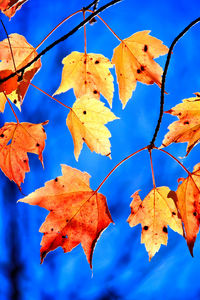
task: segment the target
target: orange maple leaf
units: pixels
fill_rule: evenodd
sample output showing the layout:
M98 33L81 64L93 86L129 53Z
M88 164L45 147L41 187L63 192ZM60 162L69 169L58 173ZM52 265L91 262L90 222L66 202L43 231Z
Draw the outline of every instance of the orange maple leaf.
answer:
M84 95L75 101L71 111L69 113L67 118L66 123L71 133L74 143L74 154L77 161L83 145L84 141L90 149L90 150L100 154L110 156L110 151L111 145L109 139L111 136L110 131L103 125L118 118L110 110L109 108L105 107L102 102L93 98L88 95Z
M119 97L122 103L124 108L131 97L134 90L135 90L137 81L147 84L153 84L154 82L160 86L161 86L161 78L163 71L162 69L153 59L168 52L168 48L158 39L149 35L150 31L146 30L144 31L137 32L128 38L124 39L114 50L112 61L113 64L115 64L117 79L119 87Z
M27 63L37 56L37 52L35 51L34 47L29 44L26 40L24 36L15 33L10 35L9 36L10 41L13 54L14 58L14 62L12 56L10 46L7 38L0 42L0 79L7 77L9 75L15 71L14 63L17 69L19 69L26 65ZM19 81L17 75L4 82L0 84L0 92L2 92L5 92L9 99L20 109L24 98L30 83L29 83L40 68L41 66L41 62L42 61L38 60L25 70L21 80ZM0 94L0 99L5 102L5 96L1 93Z
M181 218L183 222L185 231L185 237L192 256L193 254L193 249L196 238L199 231L200 219L200 162L194 168L193 172L186 179L180 177L179 182L183 181L178 187L176 193L177 197L176 200L176 204L180 212Z
M178 218L178 214L177 209L173 200L169 195L170 191L168 187L162 186L164 187L153 188L150 192L142 202L137 190L132 196L133 199L130 206L131 208L131 213L127 221L131 227L135 226L141 223L142 229L141 243L144 243L147 251L149 255L149 260L159 251L161 244L167 245L168 234L167 225L169 225L173 230L177 232L181 235L183 235L183 232L181 220Z
M0 9L4 14L10 18L15 15L16 11L20 9L22 5L23 4L29 0L0 0Z
M19 201L45 208L50 211L39 231L44 233L41 243L41 261L42 263L47 253L55 249L60 246L63 248L64 252L68 252L81 243L91 268L92 266L92 257L95 245L102 231L112 222L113 222L108 208L105 196L99 193L94 192L89 186L89 180L90 176L87 172L82 172L78 170L62 164L62 173L63 175L45 183L45 186L37 190Z
M165 136L161 148L169 145L172 143L184 142L188 142L187 150L185 155L187 156L194 146L199 142L200 138L200 98L199 93L196 93L196 97L189 98L182 101L184 102L177 105L165 113L168 113L178 117L179 119L168 126L169 132Z
M39 124L23 123L6 123L0 130L0 168L9 179L14 181L18 185L19 189L21 184L24 181L25 173L30 171L29 166L29 162L27 152L38 154L41 162L43 165L42 151L44 150L45 144L46 134L44 130L43 125L45 125L49 122L47 121Z
M62 74L62 78L60 86L54 95L62 93L72 88L74 89L74 93L77 99L86 94L91 94L91 97L99 99L100 97L100 93L106 98L110 106L112 106L113 90L114 92L113 77L108 68L114 67L109 60L100 54L96 54L90 53L91 54L80 53L75 51L70 54L63 59L62 62L64 66Z

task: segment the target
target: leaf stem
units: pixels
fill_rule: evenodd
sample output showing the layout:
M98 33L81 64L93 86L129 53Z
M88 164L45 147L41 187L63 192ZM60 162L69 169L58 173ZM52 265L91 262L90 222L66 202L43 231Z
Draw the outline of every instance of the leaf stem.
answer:
M87 53L87 45L86 30L86 25L84 25L84 50L85 56ZM85 10L83 10L83 19L85 22Z
M187 31L200 21L200 17L198 17L198 18L191 22L188 26L184 28L180 34L174 39L169 49L169 50L166 61L162 78L161 90L160 103L160 111L159 116L155 130L154 134L149 146L149 149L153 149L156 138L159 131L163 115L164 111L164 104L165 86L166 78L169 65L173 49L176 44L187 32Z
M66 34L52 43L39 53L37 56L24 66L15 72L4 78L0 79L0 84L15 76L18 73L24 72L25 70L26 69L39 59L40 57L44 55L58 44L64 41L76 32L86 24L93 18L101 12L112 6L117 3L123 1L121 0L113 0L102 6L94 12L89 15L86 19L81 22Z
M95 191L96 194L102 186L107 180L114 171L121 165L126 161L135 155L142 151L147 149L147 147L148 146L144 147L138 150L126 157L117 164L107 175L103 180Z
M18 124L20 123L18 118L10 102L10 101L7 96L5 92L3 92L4 96L5 96L8 103L15 117Z
M104 24L112 33L120 42L124 42L123 41L112 29L104 20L103 18L102 20L102 16L101 18L98 14L96 17L100 19ZM87 11L93 13L93 11L88 9Z
M185 173L186 171L188 175L192 175L191 174L183 164L175 157L171 154L165 150L158 148L154 146L154 148L152 148L160 151L166 154L176 161L185 171Z
M49 33L37 46L36 48L35 46L35 50L36 50L47 40L49 36L51 36L53 32L57 29L64 23L72 17L77 14L83 11L81 10L79 10L75 12L70 15L60 22L57 26L52 29Z
M153 183L154 190L156 188L155 179L153 167L152 156L152 150L153 149L149 150L150 159L151 169Z
M72 109L72 108L66 105L60 101L49 94L32 83L30 82L28 83L46 95L52 99L66 108L70 109L71 111Z

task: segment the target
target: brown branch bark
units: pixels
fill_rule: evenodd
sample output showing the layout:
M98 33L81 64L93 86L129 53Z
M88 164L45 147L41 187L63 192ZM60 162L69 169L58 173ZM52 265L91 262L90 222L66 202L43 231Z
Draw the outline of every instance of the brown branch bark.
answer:
M94 12L89 15L86 19L81 22L70 31L66 34L52 43L48 46L42 51L32 60L23 67L19 69L15 72L4 78L0 79L0 84L4 82L18 74L20 75L21 74L30 66L54 47L61 42L64 41L76 32L86 24L97 15L101 12L114 5L117 3L123 1L121 0L113 0L102 6ZM88 7L92 6L96 1L93 1ZM88 9L87 7L85 8L83 8L83 10Z

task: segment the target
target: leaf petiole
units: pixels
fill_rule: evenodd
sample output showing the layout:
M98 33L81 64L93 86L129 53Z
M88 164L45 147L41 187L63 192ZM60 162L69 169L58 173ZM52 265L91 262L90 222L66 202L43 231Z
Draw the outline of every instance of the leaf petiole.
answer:
M28 83L43 93L47 96L49 97L58 103L67 108L71 110L72 110L72 108L66 105L60 101L49 94L41 89L32 83L30 82Z
M126 157L117 164L107 175L103 180L95 191L96 194L99 191L102 186L107 180L116 169L126 161L135 155L143 151L144 150L145 150L149 147L145 146L147 147L144 147L138 150Z

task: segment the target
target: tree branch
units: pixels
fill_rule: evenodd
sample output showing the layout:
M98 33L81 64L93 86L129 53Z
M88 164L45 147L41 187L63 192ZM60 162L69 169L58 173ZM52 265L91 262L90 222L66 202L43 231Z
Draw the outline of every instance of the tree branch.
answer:
M19 73L23 73L25 70L26 69L39 59L39 58L45 54L54 47L61 42L65 40L76 32L86 24L93 18L101 12L112 6L117 3L123 1L121 0L113 0L104 5L94 12L89 15L86 19L81 22L65 35L58 39L48 46L42 51L32 60L23 67L18 70L15 72L4 78L0 79L0 84L4 82L13 77ZM94 3L95 5L96 0L91 3L92 6ZM89 8L90 6L90 5L88 6ZM84 7L83 10L85 9Z
M155 146L154 145L157 135L159 131L163 115L164 111L164 103L165 87L166 77L170 61L172 52L174 47L179 40L180 39L187 33L187 31L200 21L200 17L193 21L176 37L173 41L169 49L169 50L166 61L162 78L161 92L160 105L160 112L159 116L155 130L153 137L150 143L148 148L151 149Z

